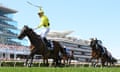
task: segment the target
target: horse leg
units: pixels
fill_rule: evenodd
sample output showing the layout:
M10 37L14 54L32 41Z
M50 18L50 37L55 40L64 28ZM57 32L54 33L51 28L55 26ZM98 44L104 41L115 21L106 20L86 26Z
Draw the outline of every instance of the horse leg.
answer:
M99 63L99 58L97 58L97 60L94 65L94 67L97 67L98 61Z
M53 58L52 66L53 65L55 65L55 58Z
M61 64L61 58L62 57L58 56L58 63Z
M106 65L104 63L106 62L102 61L102 67Z
M43 56L43 65L45 65L45 58Z
M52 65L56 67L56 58L53 58L53 62Z
M94 65L93 57L91 57L89 61L90 63L91 61L91 66L95 66ZM89 64L89 66L90 66L90 65Z
M101 58L102 67L105 66L105 62L106 62L104 58Z
M69 66L71 63L71 57L70 57L67 59L68 61Z
M52 65L56 67L56 66L60 64L58 63L61 63L61 58L60 60L55 57L54 56Z
M48 59L49 58L45 58L45 62L46 66L49 66Z
M48 61L48 57L44 56L43 57L43 64L44 66L48 66L49 65Z
M106 62L106 66L109 66L109 62L111 67L111 64L107 59Z
M65 63L65 57L62 57L63 63L64 65Z
M59 65L57 56L55 59L55 66L58 66Z
M30 55L31 61L30 59L29 67L31 67L33 63L33 58L34 54L32 54Z
M31 56L31 60L29 66L30 68L33 63L33 57L34 55Z
M29 57L31 58L29 65L30 68L33 62L33 58L36 52L36 49L35 49L30 53Z
M59 65L58 58L56 56L54 59L54 65L55 67Z
M30 56L28 55L24 64L24 66L28 66L28 61Z
M96 61L95 59L97 58L90 57L92 58L89 60L91 63L92 64L88 66L90 67L91 66L96 67L97 62ZM98 61L98 60L97 59L97 61Z
M70 66L71 63L72 58L74 60L73 54L72 56L68 56L69 64Z

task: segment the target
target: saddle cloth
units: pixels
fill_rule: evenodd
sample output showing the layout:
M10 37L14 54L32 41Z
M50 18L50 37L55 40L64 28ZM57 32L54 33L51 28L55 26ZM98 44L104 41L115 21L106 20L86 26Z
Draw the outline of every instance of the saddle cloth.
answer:
M47 40L48 42L48 50L53 50L54 49L54 45L52 40Z

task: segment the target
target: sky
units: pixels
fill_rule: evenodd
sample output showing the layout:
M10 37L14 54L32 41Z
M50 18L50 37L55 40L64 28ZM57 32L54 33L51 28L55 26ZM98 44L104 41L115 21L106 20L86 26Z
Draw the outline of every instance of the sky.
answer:
M33 4L42 6L46 15L47 15L50 21L50 25L51 31L57 31L72 30L75 32L70 35L77 37L81 39L88 40L93 37L97 37L98 39L102 40L104 46L111 52L113 56L119 59L120 59L120 33L117 31L120 31L120 0L0 0L0 3L4 6L17 10L18 12L15 14L13 19L17 21L18 23L18 28L21 29L24 25L28 25L29 27L34 28L40 23L40 20L37 14L39 10L39 9L28 4L27 1L32 2Z

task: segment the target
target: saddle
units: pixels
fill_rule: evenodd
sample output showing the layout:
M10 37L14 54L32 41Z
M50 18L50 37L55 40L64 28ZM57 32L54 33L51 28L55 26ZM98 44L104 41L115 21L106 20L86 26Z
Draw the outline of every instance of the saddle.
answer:
M42 37L42 40L45 44L47 46L48 50L53 50L54 47L53 42L52 40L48 40L44 37L43 39ZM41 36L39 35L36 36L39 38L41 38Z

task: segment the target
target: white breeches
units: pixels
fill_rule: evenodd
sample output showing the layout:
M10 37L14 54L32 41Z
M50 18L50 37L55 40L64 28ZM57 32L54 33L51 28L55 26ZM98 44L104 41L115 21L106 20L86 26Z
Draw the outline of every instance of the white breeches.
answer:
M40 36L43 38L47 36L47 35L50 30L50 28L43 28L40 32Z

